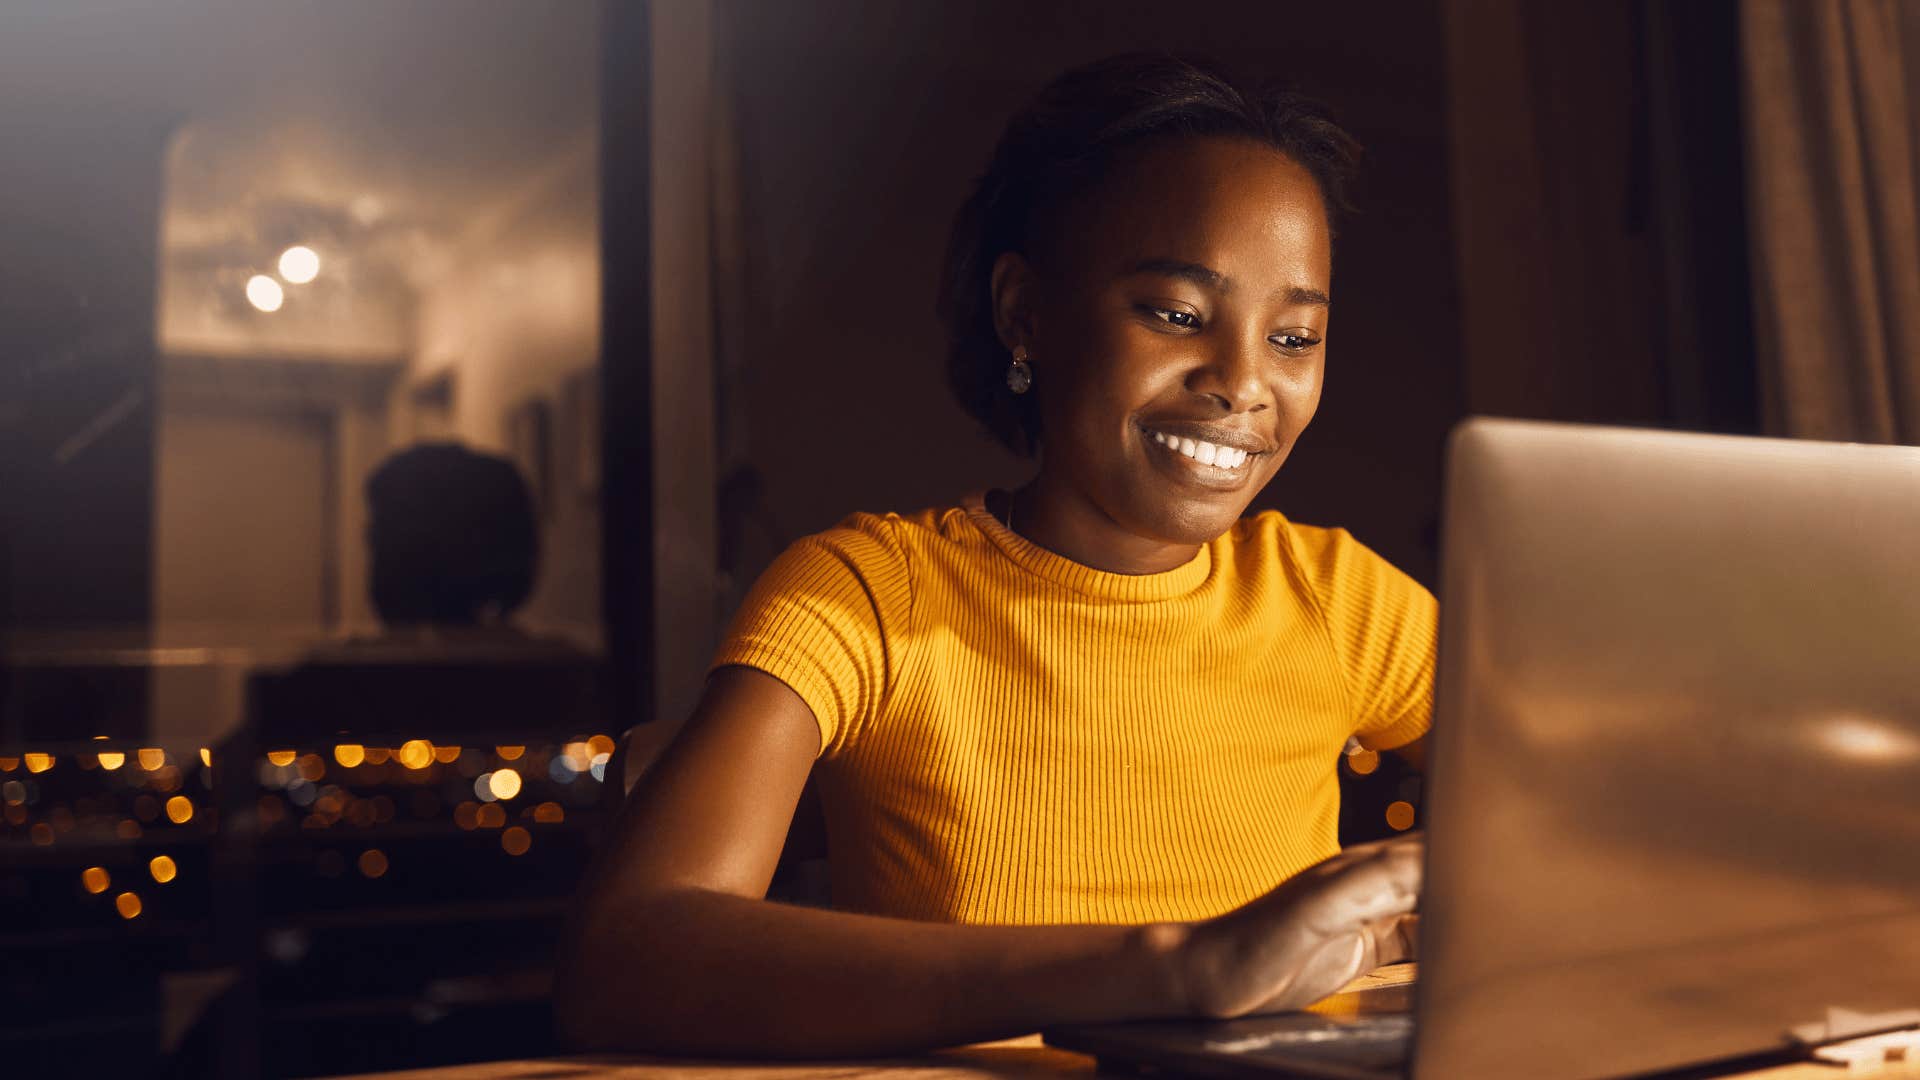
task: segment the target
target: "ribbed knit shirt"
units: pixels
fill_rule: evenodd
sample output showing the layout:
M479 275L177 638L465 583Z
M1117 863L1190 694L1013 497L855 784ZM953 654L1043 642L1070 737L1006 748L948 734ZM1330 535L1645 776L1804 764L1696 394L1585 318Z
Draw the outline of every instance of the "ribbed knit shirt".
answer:
M1373 750L1403 745L1430 725L1437 605L1428 591L1342 530L1295 525L1273 510L1244 518L1175 570L1130 576L1086 567L1007 530L972 491L957 506L906 515L855 513L833 528L795 541L755 582L710 665L746 664L780 679L807 702L821 731L816 778L826 819L832 900L836 908L924 920L994 924L1125 923L1206 918L1242 904L1337 850L1337 758L1350 736Z

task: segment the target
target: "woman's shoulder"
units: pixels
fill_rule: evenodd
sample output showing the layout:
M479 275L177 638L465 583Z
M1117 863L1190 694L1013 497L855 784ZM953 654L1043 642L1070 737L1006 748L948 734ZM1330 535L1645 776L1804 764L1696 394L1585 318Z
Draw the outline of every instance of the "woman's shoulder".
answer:
M978 528L969 519L969 509L965 500L953 505L933 506L911 511L852 511L830 527L794 538L775 563L797 569L835 562L862 579L884 578L906 573L909 567L931 559L964 558L978 537Z
M1277 510L1269 509L1241 518L1230 532L1237 553L1241 558L1276 559L1286 562L1318 591L1346 592L1353 585L1376 582L1381 578L1410 580L1401 570L1356 537L1346 527L1311 525L1293 521Z

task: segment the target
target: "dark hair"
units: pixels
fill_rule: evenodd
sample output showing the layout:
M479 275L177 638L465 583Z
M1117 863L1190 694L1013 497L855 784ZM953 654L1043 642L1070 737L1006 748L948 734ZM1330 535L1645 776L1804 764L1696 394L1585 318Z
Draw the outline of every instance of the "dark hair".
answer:
M517 468L504 458L477 453L453 443L421 443L390 456L372 473L366 484L371 556L370 593L383 623L474 623L491 605L501 617L522 605L532 590L538 557L538 536L531 495Z
M995 329L990 279L995 260L1004 252L1027 252L1036 241L1035 224L1101 182L1123 151L1157 137L1208 136L1248 138L1273 147L1306 169L1316 179L1331 219L1335 209L1349 209L1343 188L1359 156L1359 143L1333 122L1324 106L1303 95L1245 83L1210 63L1160 54L1138 53L1114 57L1066 72L1011 118L984 173L953 219L937 310L949 333L948 384L963 408L1014 453L1031 458L1039 447L1040 419L1034 394L1013 394L1004 382L1009 359Z

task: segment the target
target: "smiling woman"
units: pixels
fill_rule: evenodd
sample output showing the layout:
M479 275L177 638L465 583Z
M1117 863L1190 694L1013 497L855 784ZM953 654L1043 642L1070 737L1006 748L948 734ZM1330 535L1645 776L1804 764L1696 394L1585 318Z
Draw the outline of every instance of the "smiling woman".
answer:
M755 584L716 654L701 705L624 812L574 930L558 1015L582 1045L707 1053L844 1054L920 1048L1083 1020L1235 1015L1303 1006L1377 964L1405 957L1421 865L1417 840L1338 849L1336 760L1350 739L1373 751L1416 744L1431 714L1435 603L1424 589L1341 530L1297 526L1275 511L1243 516L1316 413L1326 366L1334 207L1355 145L1304 98L1263 93L1206 66L1158 56L1126 56L1066 74L1013 120L979 186L956 217L940 307L949 328L948 381L964 408L1038 470L1017 492L971 491L955 506L851 517L792 545ZM812 775L823 797L835 911L773 904L764 898L802 787Z

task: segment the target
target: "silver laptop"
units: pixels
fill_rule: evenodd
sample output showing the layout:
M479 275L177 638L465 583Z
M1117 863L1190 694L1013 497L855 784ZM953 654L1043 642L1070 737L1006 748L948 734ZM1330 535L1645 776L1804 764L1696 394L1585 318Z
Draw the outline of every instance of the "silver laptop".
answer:
M1791 1052L1794 1047L1920 1024L1920 448L1851 445L1476 419L1457 427L1449 443L1439 678L1427 793L1428 846L1419 979L1411 995L1361 995L1341 1009L1227 1021L1081 1026L1046 1032L1049 1043L1100 1055L1105 1062L1226 1076L1609 1078Z

